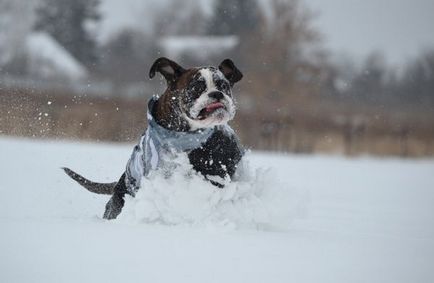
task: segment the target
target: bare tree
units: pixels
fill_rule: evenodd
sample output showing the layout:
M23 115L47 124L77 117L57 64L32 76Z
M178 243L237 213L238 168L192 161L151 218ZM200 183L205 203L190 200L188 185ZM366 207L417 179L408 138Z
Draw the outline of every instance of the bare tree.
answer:
M259 25L260 11L256 0L220 0L218 1L214 1L214 12L208 23L207 30L208 34L217 35L237 35L241 37L256 29Z
M308 9L300 4L297 0L272 0L268 3L270 12L268 16L262 12L257 29L251 31L249 35L242 40L239 47L239 53L245 67L252 82L248 86L257 96L255 100L259 109L268 109L269 114L271 109L282 109L282 113L289 110L285 105L290 105L291 96L314 92L316 88L312 82L321 75L322 62L319 41L320 37L316 30L311 26L312 15Z
M131 29L127 29L120 32L116 35L103 46L101 48L99 70L102 75L118 83L124 83L142 81L146 78L148 68L157 55L157 48L154 38L139 31Z
M434 48L433 50L427 51L422 54L407 66L401 81L395 89L401 97L406 101L418 104L425 105L434 106Z
M207 18L199 5L197 5L197 1L191 0L184 1L174 1L169 4L169 7L166 7L162 10L158 11L159 16L156 17L155 30L156 35L202 35L205 31L205 26L207 22Z
M96 44L94 36L89 32L88 23L98 21L100 17L98 10L99 0L44 0L37 9L37 20L35 26L36 29L46 31L51 35L76 58L84 64L90 67L96 62Z

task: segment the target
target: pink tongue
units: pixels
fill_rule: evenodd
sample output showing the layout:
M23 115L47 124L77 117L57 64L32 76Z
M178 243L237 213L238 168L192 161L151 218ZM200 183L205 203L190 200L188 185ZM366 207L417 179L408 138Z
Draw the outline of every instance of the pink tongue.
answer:
M220 102L214 102L216 103L212 103L207 106L206 107L206 111L212 111L218 108L224 107L224 105Z

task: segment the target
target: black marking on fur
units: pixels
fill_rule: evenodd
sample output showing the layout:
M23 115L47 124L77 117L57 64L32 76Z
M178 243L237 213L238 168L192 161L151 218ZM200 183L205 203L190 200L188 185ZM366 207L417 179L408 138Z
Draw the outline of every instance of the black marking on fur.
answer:
M188 155L190 162L195 170L205 176L218 176L224 179L224 178L228 177L232 178L243 155L243 152L236 137L226 135L223 131L217 130L212 135L202 147L192 150ZM221 187L221 185L215 182L210 180L212 184Z

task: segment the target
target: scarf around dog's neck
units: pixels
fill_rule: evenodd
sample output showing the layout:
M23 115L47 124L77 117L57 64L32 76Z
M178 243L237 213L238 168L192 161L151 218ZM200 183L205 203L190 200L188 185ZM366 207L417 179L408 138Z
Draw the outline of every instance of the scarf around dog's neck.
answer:
M189 151L193 149L197 148L207 140L211 135L214 131L214 128L210 128L198 129L194 131L181 132L167 129L157 123L152 114L155 104L159 98L155 96L150 99L148 106L147 118L148 122L148 130L150 139L157 145L167 148L174 149L178 152L182 152Z
M217 127L211 128L199 129L194 131L182 132L169 130L158 124L152 114L156 102L159 97L155 96L149 100L147 114L148 126L146 131L141 137L140 141L135 147L130 159L127 164L125 181L130 194L134 195L139 188L141 178L148 175L151 169L154 170L160 167L167 162L166 157L173 158L179 153L184 152L188 152L199 147L206 142L215 131Z

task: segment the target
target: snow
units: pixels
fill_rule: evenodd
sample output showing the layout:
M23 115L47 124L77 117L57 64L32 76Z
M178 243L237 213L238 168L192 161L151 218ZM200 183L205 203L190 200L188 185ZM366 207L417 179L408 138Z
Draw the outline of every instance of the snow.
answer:
M71 80L79 80L85 78L87 74L86 68L78 61L63 47L54 39L48 34L44 32L32 32L26 39L27 54L29 61L30 72L39 77L47 78L51 78L59 76L65 77Z
M148 178L143 178L141 184L143 189L138 192L135 198L127 197L124 211L120 216L117 221L125 223L145 223L186 226L191 227L225 228L232 229L249 228L263 230L286 229L293 218L303 211L307 198L304 193L291 188L286 184L276 180L271 171L261 169L251 170L246 161L234 177L237 181L231 183L218 177L211 179L226 184L223 190L204 180L201 175L192 173L192 167L188 162L188 157L182 155L172 164L178 167L169 179L159 172L152 172ZM275 209L276 200L285 203L276 214ZM282 187L286 190L285 194L281 194ZM281 199L276 199L278 194Z
M41 141L1 137L0 142L0 155L3 161L0 166L2 181L0 185L0 282L300 282L432 282L434 278L432 264L434 260L434 159L381 159L366 157L350 159L338 156L306 156L253 152L246 159L245 171L236 184L229 184L227 190L218 190L203 182L198 175L185 176L188 170L187 166L168 180L156 175L144 181L149 190L141 190L135 199L128 199L122 216L113 222L100 219L109 196L92 195L68 178L59 168L68 166L96 181L112 181L121 174L132 150L132 145L99 144L58 141Z

